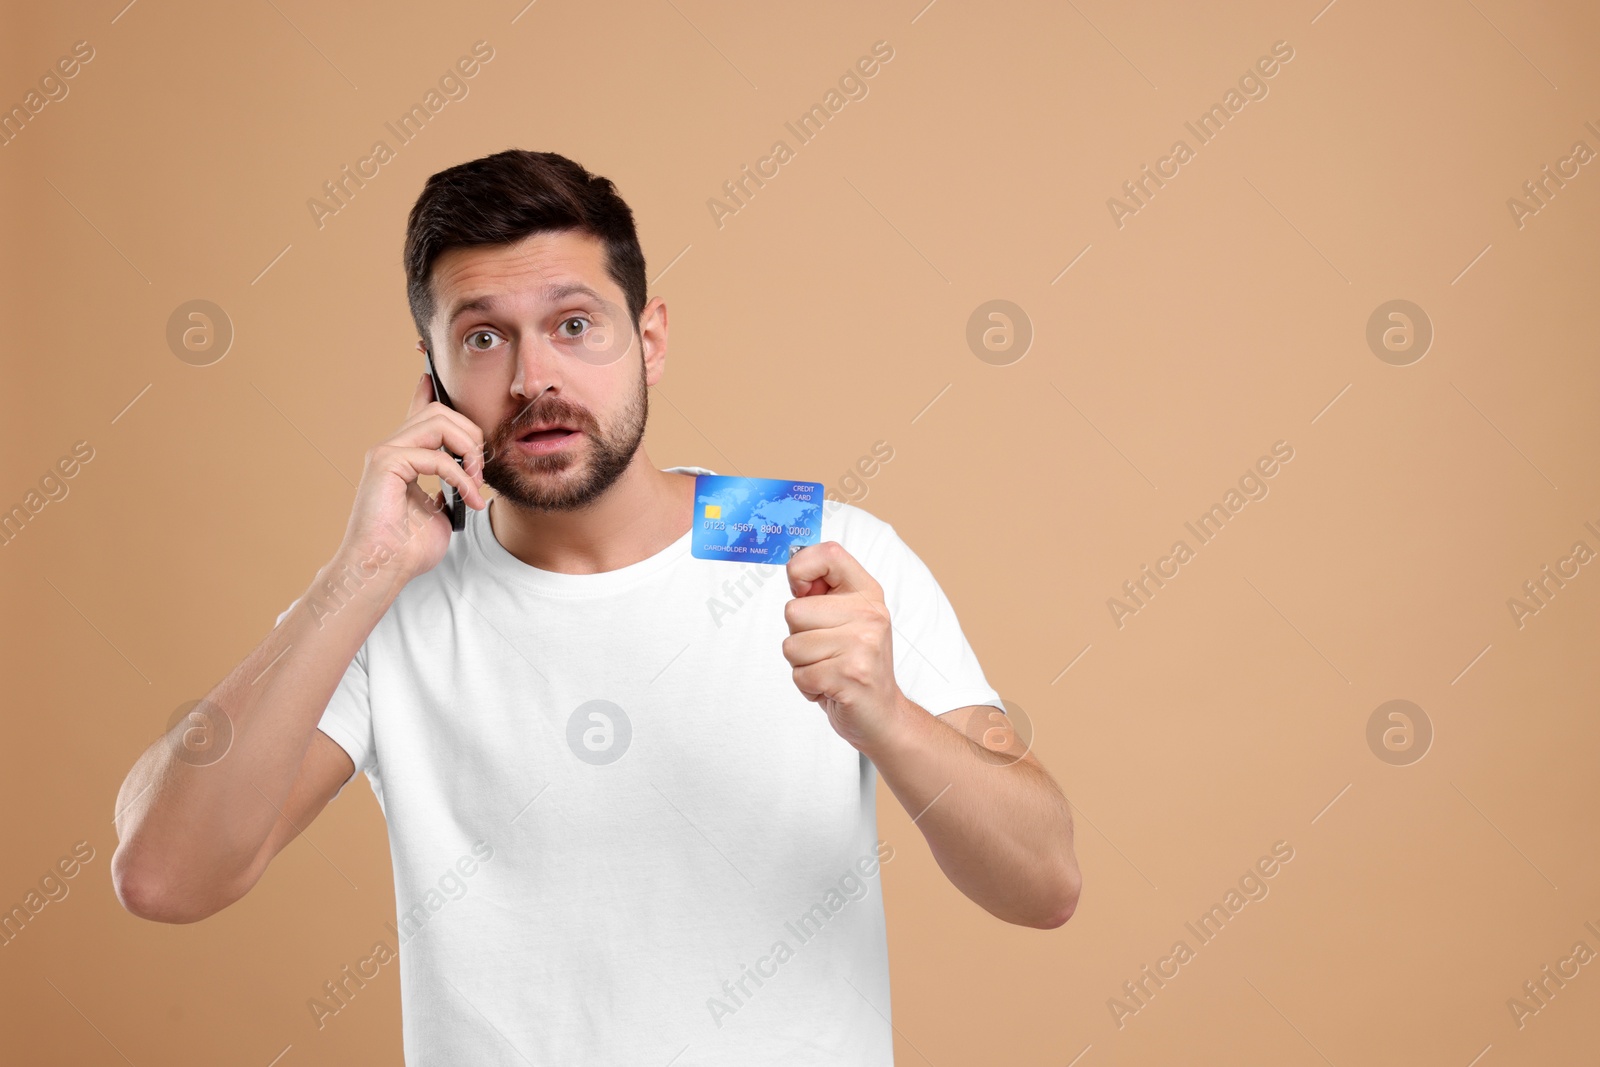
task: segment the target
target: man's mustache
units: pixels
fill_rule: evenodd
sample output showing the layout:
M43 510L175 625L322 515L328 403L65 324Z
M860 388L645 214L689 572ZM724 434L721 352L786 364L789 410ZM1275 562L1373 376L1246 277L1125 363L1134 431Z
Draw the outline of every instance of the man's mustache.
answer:
M593 418L586 409L564 403L540 403L536 401L502 423L493 440L502 444L507 444L516 440L538 423L549 422L566 425L592 434L594 426Z

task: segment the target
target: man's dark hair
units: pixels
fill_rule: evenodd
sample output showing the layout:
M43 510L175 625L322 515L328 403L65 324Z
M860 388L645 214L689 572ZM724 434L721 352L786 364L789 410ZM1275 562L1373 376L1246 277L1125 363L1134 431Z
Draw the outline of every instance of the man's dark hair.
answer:
M430 176L410 213L403 255L410 309L420 336L432 345L429 327L437 308L429 277L435 260L447 249L508 243L539 232L575 230L589 234L605 243L607 273L621 289L636 333L647 298L645 264L631 211L609 179L589 173L583 166L557 153L510 149L451 167Z

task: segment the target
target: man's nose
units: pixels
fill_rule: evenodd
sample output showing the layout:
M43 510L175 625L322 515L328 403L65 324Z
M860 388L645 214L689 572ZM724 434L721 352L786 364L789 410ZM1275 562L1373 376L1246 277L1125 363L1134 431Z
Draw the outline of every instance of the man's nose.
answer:
M553 388L559 392L562 384L561 375L561 354L547 338L540 337L526 338L519 340L516 356L516 371L512 385L512 393L530 404L535 401L546 391Z

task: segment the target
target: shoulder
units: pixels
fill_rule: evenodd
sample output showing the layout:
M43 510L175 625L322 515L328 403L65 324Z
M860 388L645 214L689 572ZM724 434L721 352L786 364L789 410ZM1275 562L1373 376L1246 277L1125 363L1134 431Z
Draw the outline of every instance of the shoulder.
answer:
M872 575L886 590L898 584L902 579L921 575L927 568L889 522L859 506L841 501L829 501L824 504L822 539L836 541Z
M858 549L865 552L874 552L898 538L891 524L859 506L839 500L828 500L823 503L821 539L837 541L853 555L858 555Z

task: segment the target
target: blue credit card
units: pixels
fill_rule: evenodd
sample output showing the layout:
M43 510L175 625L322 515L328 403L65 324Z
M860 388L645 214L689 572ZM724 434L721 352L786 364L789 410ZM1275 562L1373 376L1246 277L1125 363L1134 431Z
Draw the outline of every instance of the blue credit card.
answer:
M793 550L820 542L824 488L820 483L704 474L696 476L691 552L695 558L786 565Z

